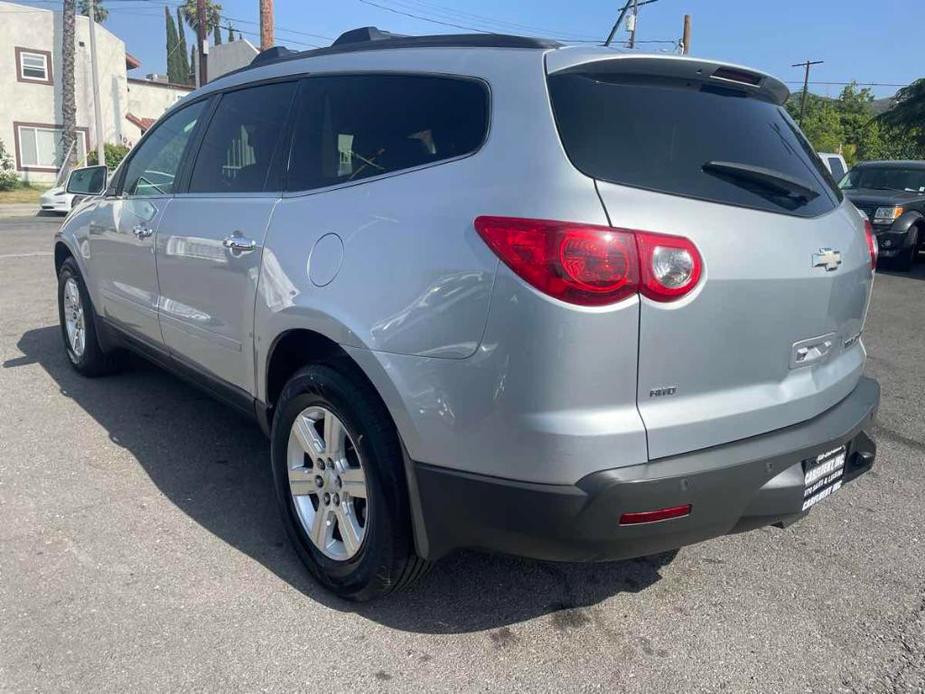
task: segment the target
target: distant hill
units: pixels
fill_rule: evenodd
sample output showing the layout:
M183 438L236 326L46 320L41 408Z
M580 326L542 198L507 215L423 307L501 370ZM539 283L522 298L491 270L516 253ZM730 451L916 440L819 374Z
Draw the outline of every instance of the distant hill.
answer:
M874 115L878 115L889 109L892 104L892 100L896 97L892 96L874 100L871 104L871 107Z

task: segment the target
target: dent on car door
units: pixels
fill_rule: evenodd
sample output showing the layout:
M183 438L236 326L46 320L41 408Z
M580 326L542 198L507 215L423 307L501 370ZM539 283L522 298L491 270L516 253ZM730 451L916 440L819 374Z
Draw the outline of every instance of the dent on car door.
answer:
M204 132L191 172L187 190L176 196L163 218L158 234L157 255L160 294L160 321L165 343L173 356L238 389L253 393L253 312L260 258L269 218L280 195L280 167L287 120L297 82L281 82L245 88L223 94Z
M105 196L99 205L90 235L91 252L101 304L98 308L104 317L138 338L158 344L162 342L157 313L158 287L154 248L155 236L165 210L169 206L183 157L206 105L204 101L191 105L170 116L156 127L139 145L128 162L121 186L114 194Z

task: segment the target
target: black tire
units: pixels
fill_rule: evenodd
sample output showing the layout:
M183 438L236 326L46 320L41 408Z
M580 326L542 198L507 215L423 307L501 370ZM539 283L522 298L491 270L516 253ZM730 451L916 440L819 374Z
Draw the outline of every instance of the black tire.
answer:
M899 271L904 272L908 272L912 270L918 256L919 244L920 242L919 227L913 227L909 233L912 234L912 242L910 246L902 250L894 259L894 268Z
M73 258L68 258L63 263L58 275L58 287L57 296L58 300L59 322L67 358L75 370L87 377L94 377L108 374L118 369L119 365L118 355L114 352L104 351L99 342L96 330L96 317L88 291L76 262ZM66 285L71 278L76 284L80 297L84 323L84 348L82 354L77 354L71 345L66 327L64 294Z
M360 378L349 376L351 369L336 365L318 364L305 367L295 373L283 388L274 417L271 433L271 459L278 502L287 533L300 558L319 583L342 598L354 601L366 601L410 585L425 574L429 564L415 555L412 535L411 518L401 445L394 424L378 397ZM321 552L310 539L298 515L289 486L287 456L290 432L296 417L306 408L320 406L335 414L344 425L363 463L368 496L365 537L355 555L343 561L332 559Z

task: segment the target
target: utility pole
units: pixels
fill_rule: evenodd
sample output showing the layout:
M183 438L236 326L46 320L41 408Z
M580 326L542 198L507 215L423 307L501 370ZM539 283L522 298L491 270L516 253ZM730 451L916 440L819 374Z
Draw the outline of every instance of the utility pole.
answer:
M635 40L638 21L638 7L637 0L632 0L632 13L631 17L632 23L628 47L631 49L635 48Z
M273 0L259 0L260 12L260 26L261 50L266 50L274 46L274 33Z
M685 13L683 23L682 46L682 52L685 56L690 54L691 38L691 15Z
M620 12L616 21L611 29L609 34L604 43L605 48L611 44L629 9L633 6L638 12L638 7L656 2L658 0L641 0L637 2L637 0L627 0Z
M824 63L824 61L813 61L807 60L802 63L794 64L791 67L804 67L805 71L804 82L801 100L800 115L798 124L802 128L807 96L810 71L811 66Z
M208 51L206 33L206 5L205 0L197 0L197 32L199 67L199 87L204 86L208 81L207 77L208 73L207 69Z
M98 165L106 165L105 159L104 136L102 122L96 42L96 34L95 30L96 20L95 0L88 0L89 16L89 31L91 66L92 92L94 111L96 138L97 160Z

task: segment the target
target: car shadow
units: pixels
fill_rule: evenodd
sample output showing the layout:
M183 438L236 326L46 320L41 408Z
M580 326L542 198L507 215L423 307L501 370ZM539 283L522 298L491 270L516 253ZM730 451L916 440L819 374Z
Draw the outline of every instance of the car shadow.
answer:
M910 271L901 271L896 268L896 261L892 258L882 258L878 261L877 268L877 274L892 276L907 279L925 280L925 253L920 252L916 261L913 265Z
M335 598L310 579L287 540L274 500L267 441L254 423L173 376L140 359L131 357L127 370L105 378L87 379L73 371L63 352L59 327L50 326L27 331L17 343L22 355L0 364L5 370L38 363L55 381L62 396L70 398L106 430L112 443L129 450L161 493L203 528L254 559L309 598L334 609L351 612L393 628L422 633L458 633L502 628L498 639L505 639L503 627L549 613L554 626L567 630L591 620L580 608L594 605L620 592L641 592L661 579L660 569L674 558L676 551L630 561L598 564L548 563L468 551L456 553L437 563L429 575L412 589L372 603L358 605Z

